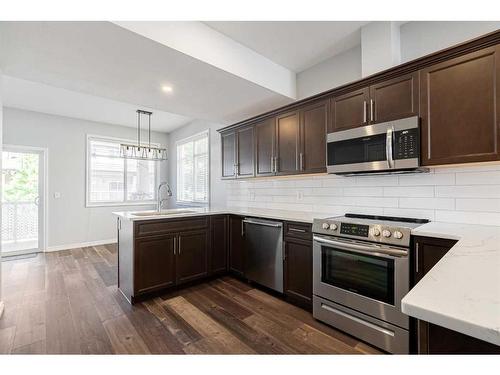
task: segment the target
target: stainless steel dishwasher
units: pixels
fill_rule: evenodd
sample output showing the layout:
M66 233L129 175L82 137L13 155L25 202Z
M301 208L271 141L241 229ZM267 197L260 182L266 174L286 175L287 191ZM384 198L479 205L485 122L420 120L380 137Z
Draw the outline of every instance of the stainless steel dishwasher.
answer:
M244 227L245 259L245 276L250 280L279 292L283 293L283 223L274 221L250 218L243 219Z

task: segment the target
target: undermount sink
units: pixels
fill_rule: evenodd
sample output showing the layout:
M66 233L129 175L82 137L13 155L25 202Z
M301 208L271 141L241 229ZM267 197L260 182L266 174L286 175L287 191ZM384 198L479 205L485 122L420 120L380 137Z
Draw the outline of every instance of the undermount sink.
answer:
M153 211L148 211L132 212L131 215L136 216L141 216L139 217L146 216L166 216L179 214L194 213L197 211L184 209L180 209L178 210L173 210Z

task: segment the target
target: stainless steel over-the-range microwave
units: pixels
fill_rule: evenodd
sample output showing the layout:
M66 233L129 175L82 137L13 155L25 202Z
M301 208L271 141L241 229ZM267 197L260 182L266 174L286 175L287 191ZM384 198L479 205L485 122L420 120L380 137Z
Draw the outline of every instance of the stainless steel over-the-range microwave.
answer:
M389 173L399 171L426 171L420 168L420 133L418 116L350 129L328 134L327 139L327 173L343 174L360 173Z

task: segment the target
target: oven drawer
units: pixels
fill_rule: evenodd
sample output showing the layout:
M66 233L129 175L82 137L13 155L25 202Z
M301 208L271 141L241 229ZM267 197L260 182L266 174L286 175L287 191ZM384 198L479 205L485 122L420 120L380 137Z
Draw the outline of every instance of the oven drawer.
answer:
M315 318L384 350L391 353L400 354L409 354L409 332L406 330L383 321L379 320L317 296L313 296L313 315Z

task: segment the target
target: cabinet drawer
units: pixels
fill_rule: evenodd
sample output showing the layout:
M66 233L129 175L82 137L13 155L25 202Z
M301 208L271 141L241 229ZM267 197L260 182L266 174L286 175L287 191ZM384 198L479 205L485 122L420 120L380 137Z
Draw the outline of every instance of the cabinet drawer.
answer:
M147 236L157 234L176 232L197 229L208 228L208 217L189 217L191 218L179 219L155 220L136 223L135 233L136 237Z
M304 239L312 239L312 225L310 224L305 223L285 222L285 237L288 237Z

